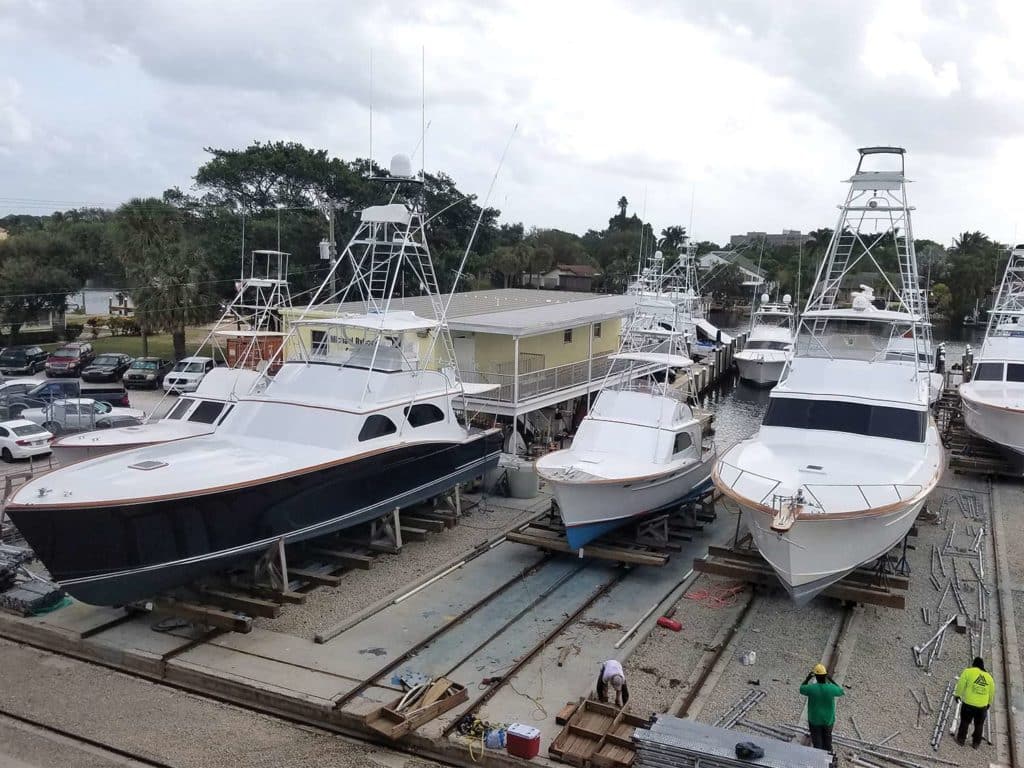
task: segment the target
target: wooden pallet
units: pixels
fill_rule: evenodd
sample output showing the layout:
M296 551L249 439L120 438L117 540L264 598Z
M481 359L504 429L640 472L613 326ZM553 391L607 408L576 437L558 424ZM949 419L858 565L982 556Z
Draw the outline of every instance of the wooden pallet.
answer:
M635 728L649 726L650 720L629 713L624 709L587 699L581 699L563 729L548 748L549 756L557 761L580 767L607 768L628 768L633 765L636 756L632 738Z
M899 609L905 609L905 595L901 592L909 587L909 578L897 575L884 575L881 579L877 571L869 568L860 568L849 574L841 580L823 590L821 594L836 599ZM722 548L711 546L706 556L694 560L694 571L732 578L751 583L774 586L779 584L778 577L756 550Z

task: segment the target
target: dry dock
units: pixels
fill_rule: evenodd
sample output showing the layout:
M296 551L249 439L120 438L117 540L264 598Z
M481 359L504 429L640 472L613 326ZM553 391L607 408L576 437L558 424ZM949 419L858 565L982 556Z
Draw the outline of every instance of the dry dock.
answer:
M74 732L166 765L202 765L202 759L184 760L161 738L149 750L138 741L113 682L133 679L160 682L131 692L140 712L172 691L190 691L204 698L176 694L176 711L206 712L211 719L242 717L241 711L205 702L228 702L287 721L271 720L280 734L292 729L297 740L331 732L376 745L363 748L341 738L331 754L363 754L350 765L405 764L381 745L452 765L479 765L479 740L457 735L453 725L467 711L490 722L534 724L543 734L541 761L561 727L554 722L558 709L590 691L600 662L611 657L625 661L635 714L678 713L709 723L734 720L735 729L756 737L771 733L797 736L804 721L803 700L795 690L813 664L824 660L847 691L838 708L836 736L859 740L839 744L840 765L853 765L851 754L884 765L896 764L871 755L879 742L906 765L1008 765L1020 754L1021 659L1015 620L1024 613L1024 543L1019 515L1024 495L1018 482L949 474L935 493L906 554L910 570L905 610L863 605L854 609L827 598L797 610L777 591L690 571L709 545L726 545L736 532L736 511L719 503L718 516L660 567L630 567L550 553L501 539L500 533L542 512L548 500L491 499L452 531L432 535L364 571L345 573L338 587L318 587L303 605L287 605L278 619L259 619L250 634L212 632L192 626L155 632L156 616L74 605L34 619L0 614L0 636L17 644L0 644L0 707L11 716L58 725L77 704L109 717L83 718ZM959 748L946 732L935 750L931 743L944 689L982 644L998 688L989 738L979 751ZM467 686L469 699L393 745L367 730L361 716L401 695L397 677L410 673L449 677ZM930 638L958 600L963 600L968 632L948 631L928 670L915 664L912 648ZM64 667L73 681L98 667L59 656L79 658L130 674L104 677L104 695L97 700L78 684L64 688L53 669ZM209 750L242 749L246 734L227 735L210 724L186 750L196 756L209 735ZM675 633L653 624L672 607L683 629ZM982 528L981 564L953 553L972 546ZM522 764L500 752L487 750L484 765ZM735 719L735 706L758 691L754 705ZM279 754L275 765L306 765ZM934 559L933 547L942 553L945 576ZM750 666L739 659L752 650L757 658ZM478 556L453 569L475 547ZM27 673L36 658L38 679Z

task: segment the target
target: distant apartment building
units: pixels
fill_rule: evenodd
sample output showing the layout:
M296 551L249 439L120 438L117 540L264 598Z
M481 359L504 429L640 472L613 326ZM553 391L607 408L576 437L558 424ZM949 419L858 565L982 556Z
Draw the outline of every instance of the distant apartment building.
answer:
M790 230L784 229L780 234L752 231L742 235L731 235L730 240L730 245L736 247L747 244L760 244L763 240L767 245L775 247L782 246L791 246L795 247L814 240L809 234L805 234L798 230Z

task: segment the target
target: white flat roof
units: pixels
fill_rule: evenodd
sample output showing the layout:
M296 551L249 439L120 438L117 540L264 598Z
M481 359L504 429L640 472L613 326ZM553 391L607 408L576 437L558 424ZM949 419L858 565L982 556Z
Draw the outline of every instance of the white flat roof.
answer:
M448 310L448 326L453 331L466 331L516 336L527 336L543 334L626 316L635 309L636 296L610 295L581 292L528 289L496 289L454 293ZM389 311L410 311L421 317L434 318L434 313L430 298L426 296L392 298ZM346 313L366 313L367 305L362 300L338 304L329 304L313 308L307 318L311 323L313 317ZM303 308L292 307L281 311L286 315L302 315ZM448 296L443 296L441 301L448 302Z

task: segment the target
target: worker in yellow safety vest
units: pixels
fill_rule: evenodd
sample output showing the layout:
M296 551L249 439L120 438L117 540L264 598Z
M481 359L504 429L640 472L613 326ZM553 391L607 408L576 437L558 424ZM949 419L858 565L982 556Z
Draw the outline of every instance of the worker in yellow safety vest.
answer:
M955 738L962 747L965 743L968 727L973 721L972 747L977 749L981 743L983 727L990 705L994 699L995 687L993 677L985 670L983 659L977 656L971 665L961 673L955 691L955 697L960 703L960 724Z

